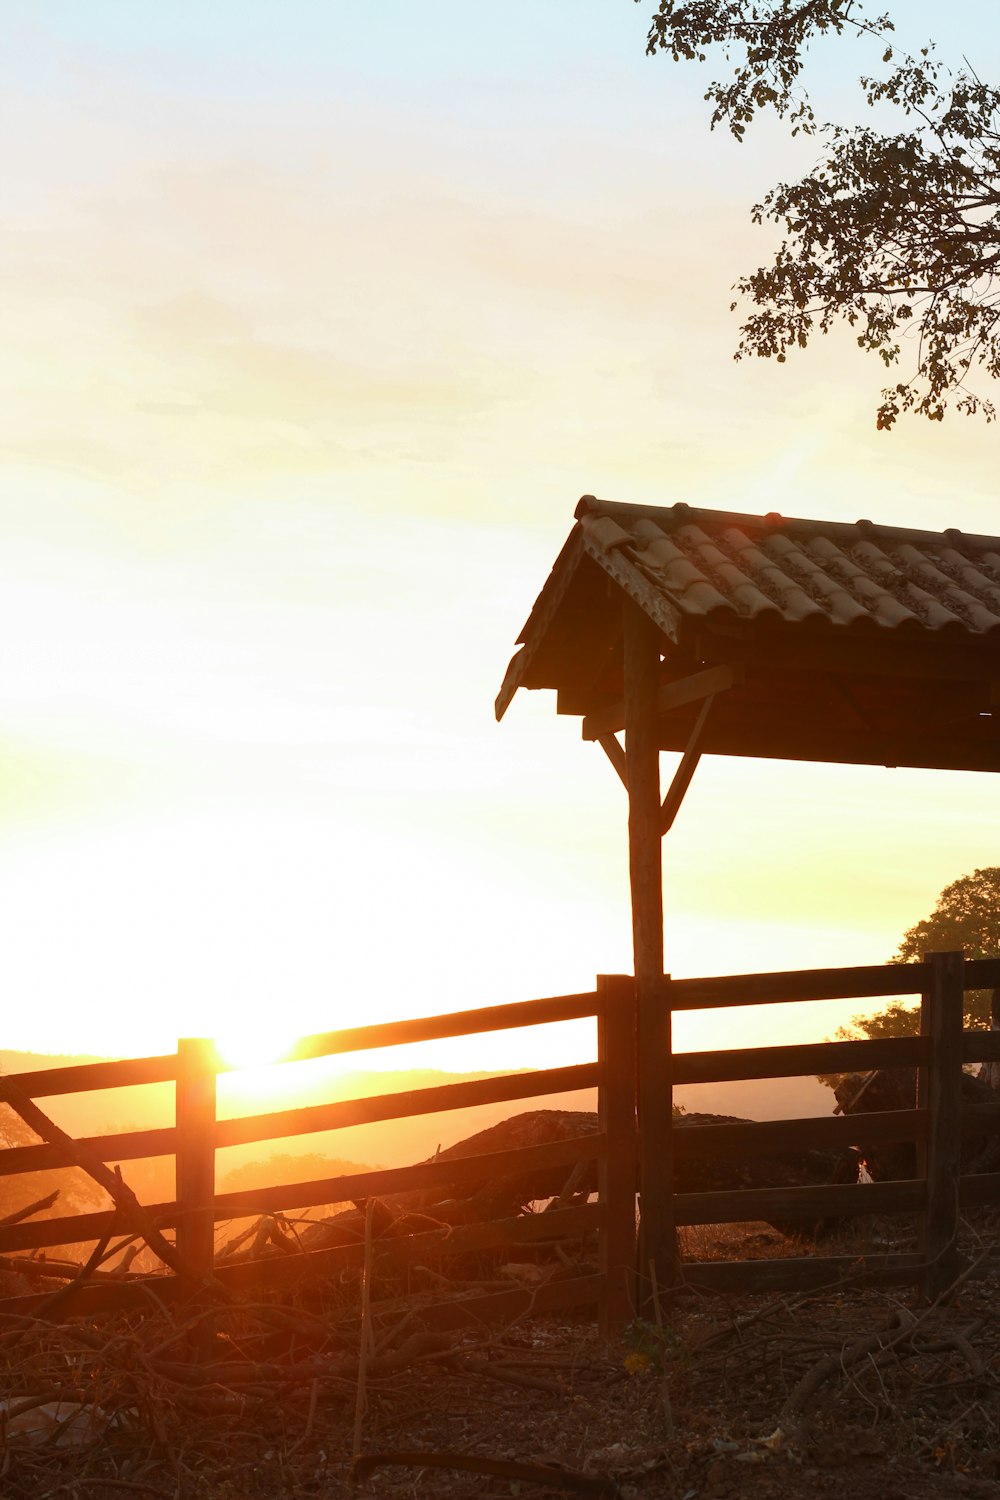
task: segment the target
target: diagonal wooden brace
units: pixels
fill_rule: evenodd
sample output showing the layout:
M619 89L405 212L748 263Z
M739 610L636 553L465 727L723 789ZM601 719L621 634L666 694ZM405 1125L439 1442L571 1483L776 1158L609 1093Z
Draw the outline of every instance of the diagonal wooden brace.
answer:
M701 757L701 744L708 719L716 694L712 693L704 701L682 757L662 803L660 821L661 838L671 828L679 811L688 787Z
M628 787L628 781L626 757L625 751L615 734L610 732L599 736L597 742L601 745L627 791Z

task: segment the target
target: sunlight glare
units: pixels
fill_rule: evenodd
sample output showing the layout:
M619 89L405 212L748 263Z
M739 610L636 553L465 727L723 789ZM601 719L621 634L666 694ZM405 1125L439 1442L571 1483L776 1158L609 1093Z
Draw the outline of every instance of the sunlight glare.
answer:
M277 1025L259 1024L239 1030L228 1030L216 1036L215 1043L219 1056L228 1066L239 1069L253 1069L264 1068L294 1059L298 1036Z

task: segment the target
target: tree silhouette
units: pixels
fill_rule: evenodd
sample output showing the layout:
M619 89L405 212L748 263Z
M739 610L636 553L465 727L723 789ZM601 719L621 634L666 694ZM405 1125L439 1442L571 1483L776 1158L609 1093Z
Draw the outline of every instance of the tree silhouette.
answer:
M940 421L948 405L994 419L994 404L967 384L970 374L1000 375L1000 91L979 79L969 63L949 71L928 43L911 53L894 46L894 24L888 12L869 15L857 0L660 0L646 41L649 54L665 52L675 60L704 63L713 49L736 66L726 80L710 83L711 125L725 124L738 141L762 109L786 119L792 133L816 135L820 149L815 168L798 182L780 183L753 210L753 221L778 224L784 236L771 262L738 279L737 288L754 308L741 330L736 359L750 354L784 361L788 353L843 320L855 330L856 342L894 372L904 358L902 339L909 333L902 377L882 390L877 426L886 430L908 409ZM873 43L875 72L858 80L866 103L896 120L897 129L819 122L802 78L811 42L851 32Z
M968 958L1000 958L1000 867L987 867L957 880L943 889L933 913L906 931L892 961L901 963L920 960L926 952L964 950ZM918 1029L918 1010L899 1001L893 1001L882 1010L867 1016L854 1016L851 1028L841 1028L837 1035L877 1037L915 1034ZM991 990L971 990L965 994L965 1028L989 1028L991 1013Z

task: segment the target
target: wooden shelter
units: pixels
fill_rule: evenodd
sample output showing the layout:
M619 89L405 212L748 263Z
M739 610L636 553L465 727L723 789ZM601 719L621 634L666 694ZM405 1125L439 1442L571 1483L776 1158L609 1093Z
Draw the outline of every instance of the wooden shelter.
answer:
M1000 538L874 525L752 516L687 506L653 507L583 498L576 508L576 523L529 617L495 704L499 720L519 687L556 689L558 712L581 717L583 737L601 745L628 790L630 871L639 1029L640 1181L645 1184L640 1264L672 1265L674 1234L668 1193L651 1198L648 1186L670 1177L647 1160L653 1150L670 1150L670 1013L662 1003L663 947L661 838L673 822L701 754L981 771L1000 770ZM666 749L683 755L664 797L661 792L659 754Z

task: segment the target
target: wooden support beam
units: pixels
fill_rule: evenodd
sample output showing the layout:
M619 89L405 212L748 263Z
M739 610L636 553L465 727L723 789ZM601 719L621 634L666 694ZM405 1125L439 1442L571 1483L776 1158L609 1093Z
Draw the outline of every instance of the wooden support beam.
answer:
M930 686L937 682L980 682L985 685L997 679L995 648L983 638L937 641L923 637L895 639L892 630L856 634L851 630L834 629L822 637L807 631L772 632L763 647L759 636L741 631L736 623L731 632L715 627L699 632L695 648L702 660L733 665L744 661L750 667L766 664L768 671L836 672L867 677L890 677L909 681L922 680Z
M714 693L705 699L680 762L662 803L660 821L660 835L665 835L672 826L701 757L701 746L705 728L715 697Z
M659 757L655 725L661 637L655 627L631 600L623 603L625 614L624 647L626 766L629 790L629 843L633 938L636 978L663 978L663 924L661 850L659 832L660 794Z
M608 1152L599 1161L600 1204L604 1215L600 1238L601 1270L606 1282L600 1312L601 1333L606 1337L618 1334L635 1315L636 1225L636 1119L635 1108L636 1016L634 979L624 976L598 976L597 986L602 1002L598 1018L598 1050L600 1073L598 1096L599 1126L608 1139Z
M960 951L923 955L931 967L931 984L921 1011L921 1021L928 1029L932 1051L927 1072L927 1105L930 1116L930 1130L926 1158L926 1194L921 1247L927 1263L923 1292L929 1301L937 1298L952 1284L960 1265L957 1243L962 1124L962 1043L964 1000L964 954Z
M175 1143L176 1199L179 1211L176 1234L177 1252L195 1275L187 1278L187 1296L197 1292L200 1279L212 1274L214 1258L214 1223L216 1092L215 1048L212 1042L203 1038L183 1038L178 1040L175 1121Z
M597 741L603 749L626 789L628 789L628 777L625 751L616 735L609 733L598 737Z
M657 699L662 638L645 613L629 599L624 602L625 751L629 793L629 858L637 1012L637 1098L641 1208L639 1265L642 1278L648 1278L651 1265L661 1286L672 1287L677 1276L677 1252L673 1208L672 1071L670 1011L663 982L663 930L659 755L656 732Z
M722 665L704 670L674 682L655 687L654 714L659 716L727 689L744 680L743 666ZM626 726L626 706L624 700L587 714L582 721L582 738L590 740L599 739L606 734L615 734Z
M845 731L835 725L796 718L752 721L724 711L726 705L718 705L707 731L703 753L777 760L994 772L1000 769L1000 718L971 720L947 733L925 734L916 730L880 737L858 731ZM686 741L684 725L667 720L660 725L660 749L666 751L683 751Z

